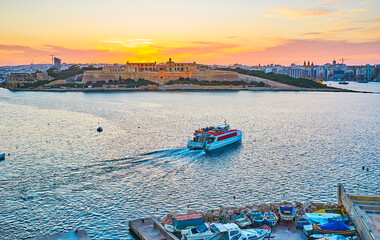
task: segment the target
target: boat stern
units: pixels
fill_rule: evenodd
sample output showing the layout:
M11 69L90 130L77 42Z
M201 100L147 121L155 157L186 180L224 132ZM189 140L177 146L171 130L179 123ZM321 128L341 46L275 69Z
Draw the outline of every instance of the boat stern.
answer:
M204 148L203 149L203 144L199 142L197 142L189 141L187 145L187 147L191 150L203 150Z

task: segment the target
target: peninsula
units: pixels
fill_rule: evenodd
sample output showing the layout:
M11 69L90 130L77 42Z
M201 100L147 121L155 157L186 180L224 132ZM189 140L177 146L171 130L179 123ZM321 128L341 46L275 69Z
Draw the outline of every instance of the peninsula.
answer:
M101 68L96 68L92 66L80 68L79 66L74 65L65 70L59 70L53 67L44 72L37 72L33 74L19 73L10 74L7 78L3 86L14 91L123 91L158 91L166 90L170 91L177 90L254 90L262 91L266 90L279 91L349 91L325 86L321 81L302 78L295 78L286 75L270 73L263 73L253 70L246 70L239 68L226 68L212 69L208 66L195 63L178 63L169 58L168 62L162 63L153 62L141 63L134 63L128 62L122 65L117 64L104 66Z

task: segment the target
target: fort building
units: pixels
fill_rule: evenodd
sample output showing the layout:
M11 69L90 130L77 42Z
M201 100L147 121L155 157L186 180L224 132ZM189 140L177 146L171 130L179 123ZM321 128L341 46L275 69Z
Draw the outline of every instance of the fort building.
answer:
M49 77L47 72L37 72L32 74L26 73L12 73L6 77L6 84L10 89L14 89L27 86L29 84L44 80L49 80Z
M124 65L116 65L104 66L101 71L93 70L85 71L83 76L82 83L95 83L99 81L103 81L107 82L111 80L133 79L137 80L142 78L160 83L165 83L171 80L176 80L180 78L187 78L196 79L199 81L239 81L238 73L234 72L217 70L211 70L204 68L200 65L195 63L176 63L171 58L165 63L150 62L148 63L136 63L128 62Z

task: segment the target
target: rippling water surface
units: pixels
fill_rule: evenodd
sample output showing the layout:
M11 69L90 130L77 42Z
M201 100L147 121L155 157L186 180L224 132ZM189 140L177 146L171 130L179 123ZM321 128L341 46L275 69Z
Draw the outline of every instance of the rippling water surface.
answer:
M137 217L163 215L172 210L183 212L190 208L201 210L217 207L287 200L300 201L336 201L336 184L341 181L350 192L375 193L380 194L380 170L379 161L380 131L380 94L297 92L163 92L92 93L11 92L0 88L0 151L12 154L0 163L0 239L18 239L84 228L92 239L130 239L128 221ZM185 148L187 140L191 138L194 129L221 123L226 119L233 127L243 131L243 143L211 154L200 151L190 151ZM97 126L103 126L104 132L96 133ZM369 172L361 170L363 165L370 167Z

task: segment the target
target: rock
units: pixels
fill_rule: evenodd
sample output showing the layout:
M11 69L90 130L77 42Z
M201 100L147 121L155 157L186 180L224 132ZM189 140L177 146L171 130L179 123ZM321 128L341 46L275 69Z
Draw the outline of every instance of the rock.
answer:
M169 218L174 219L174 217L178 216L178 213L176 212L171 212L168 214L167 215Z
M195 210L190 209L187 211L187 215L197 214L197 211Z
M254 212L259 211L259 210L258 206L254 206L250 209Z
M234 214L234 210L230 209L232 210L228 210L227 213L229 216L233 216Z
M233 208L234 214L239 214L240 212L241 211L237 208L235 208L234 210Z
M221 212L217 210L213 212L212 215L215 216L219 217L221 213L219 213Z

